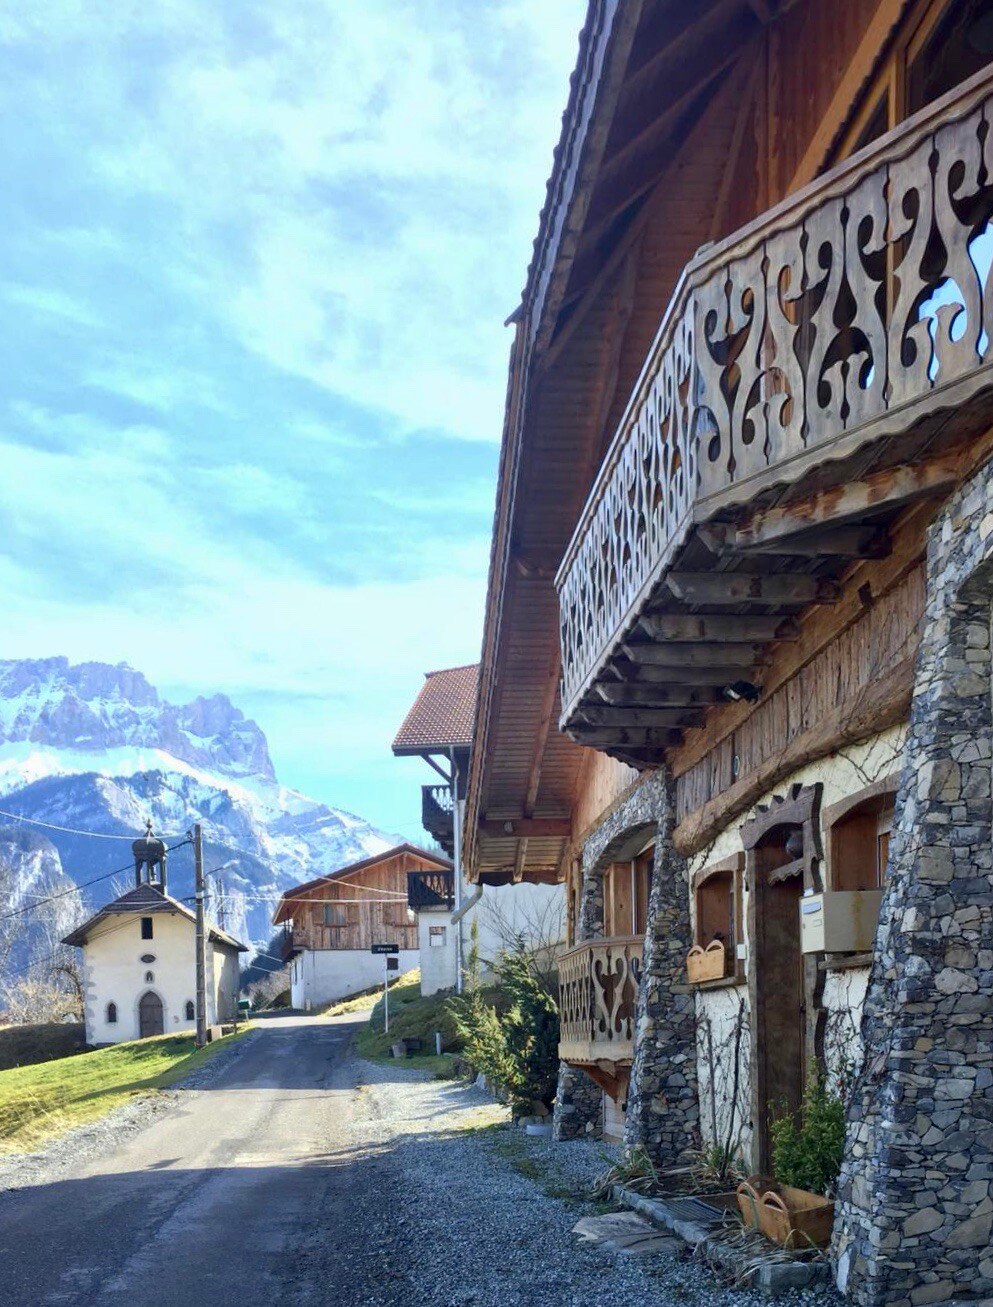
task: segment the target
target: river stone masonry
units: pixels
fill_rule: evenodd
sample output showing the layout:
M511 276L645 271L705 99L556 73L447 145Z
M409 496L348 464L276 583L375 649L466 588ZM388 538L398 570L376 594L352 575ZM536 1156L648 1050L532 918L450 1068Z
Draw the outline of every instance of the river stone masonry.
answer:
M553 1137L556 1141L566 1141L575 1138L601 1135L603 1128L603 1091L581 1068L562 1061L559 1067L552 1123ZM577 942L602 937L604 929L604 895L602 878L586 871L584 866L584 871L577 925Z
M993 597L993 476L989 463L955 494L930 529L927 561L928 597L917 664L905 763L898 795L885 893L863 1021L866 1056L850 1101L833 1251L839 1288L862 1307L906 1307L993 1295L993 904L993 727L990 632Z
M625 1116L625 1151L645 1150L660 1167L676 1164L698 1143L699 1105L696 1079L695 1000L685 976L685 958L691 942L687 865L672 845L673 806L671 781L666 771L660 770L647 777L605 821L584 846L584 866L601 873L610 862L636 854L648 838L654 838L656 847L635 1028L635 1048Z

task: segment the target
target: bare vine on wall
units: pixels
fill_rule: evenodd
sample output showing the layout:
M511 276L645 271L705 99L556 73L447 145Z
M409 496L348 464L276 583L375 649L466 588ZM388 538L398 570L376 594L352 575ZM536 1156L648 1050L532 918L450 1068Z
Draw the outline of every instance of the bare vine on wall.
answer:
M729 1029L716 1032L712 1012L705 1009L698 1018L698 1034L707 1068L707 1089L711 1144L706 1153L708 1163L719 1179L724 1180L734 1171L741 1154L744 1131L748 1123L747 1092L743 1068L750 1056L750 1030L747 1005L744 996L739 994Z

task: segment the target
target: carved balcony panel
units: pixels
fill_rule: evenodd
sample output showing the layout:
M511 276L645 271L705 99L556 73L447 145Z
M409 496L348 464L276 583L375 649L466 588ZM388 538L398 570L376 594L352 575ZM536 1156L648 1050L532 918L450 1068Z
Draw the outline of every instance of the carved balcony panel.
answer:
M805 602L822 600L844 561L836 533L831 551L802 548L803 562L748 552L740 529L753 514L862 476L870 445L874 472L912 464L968 441L993 422L993 226L993 74L986 71L718 246L701 249L680 279L559 571L563 727L575 738L632 760L650 760L684 722L673 719L661 730L658 709L695 709L721 692L721 657L702 623L698 640L712 643L693 654L693 636L677 635L671 650L674 679L665 675L665 653L644 649L654 622L691 615L724 617L713 587L692 584L703 573L729 574L728 615L787 620ZM627 702L656 710L653 719L603 708ZM791 589L783 577L800 573L812 579ZM640 683L626 701L617 687ZM655 670L638 678L644 662Z
M561 1058L577 1064L628 1063L633 1057L635 1007L640 980L643 942L641 938L625 937L591 940L575 946L561 955L559 962L560 1008L561 1029L559 1050Z

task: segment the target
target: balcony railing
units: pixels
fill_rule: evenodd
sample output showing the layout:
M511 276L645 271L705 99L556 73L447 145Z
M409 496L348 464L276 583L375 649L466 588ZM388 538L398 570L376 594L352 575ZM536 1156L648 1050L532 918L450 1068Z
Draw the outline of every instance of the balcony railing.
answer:
M409 908L414 911L443 908L450 911L454 906L454 873L450 871L436 871L424 870L407 873L407 900Z
M432 837L448 852L452 852L454 830L454 819L451 787L442 783L441 785L426 785L422 787L422 824Z
M559 958L560 1056L567 1061L583 1064L630 1062L633 1056L635 1008L640 980L643 942L640 937L619 937L586 941L564 952Z
M627 637L697 524L857 452L871 442L902 438L917 423L957 408L993 386L993 289L990 284L993 202L993 75L988 69L722 244L699 251L680 280L558 573L564 722Z

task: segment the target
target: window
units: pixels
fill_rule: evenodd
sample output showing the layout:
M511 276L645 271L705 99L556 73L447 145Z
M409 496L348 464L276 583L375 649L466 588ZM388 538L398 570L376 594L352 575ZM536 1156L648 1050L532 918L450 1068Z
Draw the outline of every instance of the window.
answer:
M187 1000L185 1006L185 1016L187 1020L195 1020L195 1006L192 1000Z
M849 891L862 891L883 889L894 813L895 783L894 778L870 787L825 811L825 820L829 833L829 885L832 890Z
M153 937L153 918L149 916L143 916L141 919L141 938L145 940L151 940Z
M154 973L151 971L146 971L144 977L145 983L149 984L154 983Z
M604 873L604 932L607 937L644 936L647 926L648 902L653 869L655 848L654 843L636 857L611 864Z
M737 958L737 945L743 941L742 918L742 884L744 855L740 853L701 869L693 878L694 946L696 950L712 950L707 955L707 967L701 979L743 978L743 970ZM723 946L723 954L712 946L716 944Z
M323 924L332 927L344 927L357 924L357 905L328 903L323 904Z
M447 929L443 926L433 926L429 928L429 947L445 947L447 940Z
M113 1002L107 1003L106 1012L106 1022L109 1024L116 1024L118 1019L117 1012L117 1005Z

